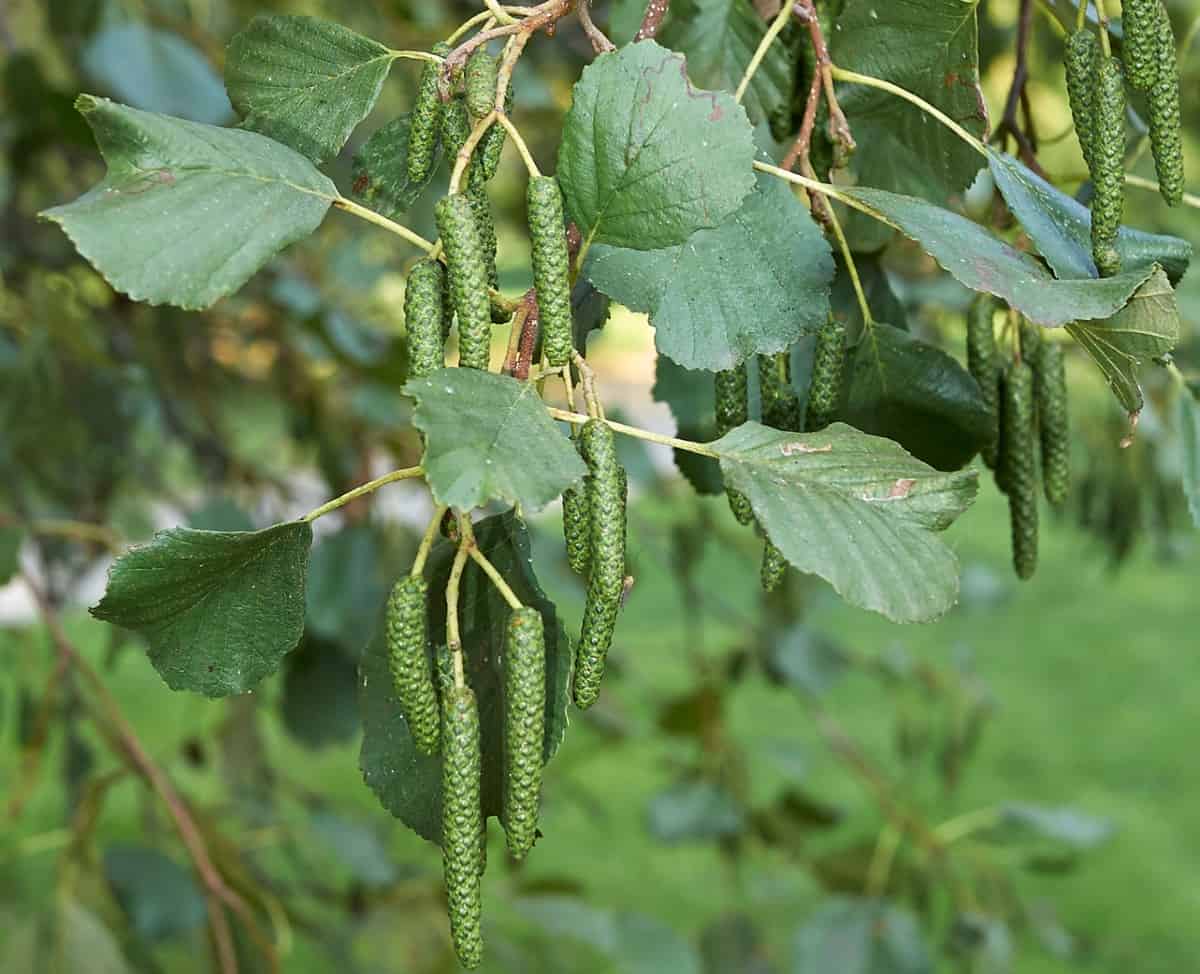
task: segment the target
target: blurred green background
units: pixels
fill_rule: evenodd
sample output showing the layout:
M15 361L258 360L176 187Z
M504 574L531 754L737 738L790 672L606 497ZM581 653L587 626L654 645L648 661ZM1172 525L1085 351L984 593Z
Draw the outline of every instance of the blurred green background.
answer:
M1090 361L1070 355L1078 489L1067 512L1044 512L1041 568L1028 585L1011 578L1005 503L985 476L978 504L949 532L963 567L962 603L938 625L899 628L841 604L824 585L795 578L775 600L758 592L759 541L731 521L723 497L698 497L657 448L629 447L631 563L638 582L622 618L602 706L575 721L546 778L541 840L525 865L508 863L494 822L485 895L486 970L775 972L1183 972L1196 966L1200 807L1191 777L1200 550L1179 490L1179 450L1160 377L1146 375L1148 403L1133 447L1118 449L1124 421ZM405 371L400 309L407 252L337 216L234 297L202 316L134 306L113 293L35 213L81 193L103 169L70 103L80 89L221 123L230 117L217 84L224 42L255 12L326 15L396 47L426 47L479 6L465 3L205 0L10 0L0 12L3 111L0 127L0 564L19 541L22 569L44 581L80 650L101 674L143 742L193 803L219 866L262 915L288 973L451 971L438 853L381 811L357 772L356 657L370 635L387 585L407 565L430 506L419 488L397 487L319 536L310 577L307 637L281 674L247 697L222 702L169 692L134 641L85 616L102 586L107 550L174 523L227 528L267 525L419 454L395 387ZM0 971L27 971L31 937L72 937L88 971L181 974L210 970L203 903L167 817L83 716L82 687L54 681L52 650L19 578L0 591ZM669 431L672 414L651 396L657 370L646 321L618 309L589 348L612 412ZM573 24L556 43L535 41L518 77L517 118L541 164L552 170L558 121L590 48ZM1067 183L1082 176L1062 85L1059 38L1037 18L1031 95L1048 171ZM900 248L886 263L912 328L961 355L963 293ZM839 954L837 909L877 892L918 920L861 968ZM495 188L503 290L528 287L528 245L519 221L524 179L511 154ZM1016 0L982 3L981 62L994 119L1010 81ZM565 565L556 513L532 520L539 577L573 626L583 589ZM408 103L415 72L399 63L378 109L332 172L347 187L351 150ZM1140 193L1128 208L1134 222L1200 242L1200 220ZM1200 43L1183 63L1190 171L1200 172ZM1200 279L1191 273L1179 292L1187 330L1178 361L1195 368ZM895 806L919 816L927 843L895 831ZM126 33L130 23L170 34L189 51ZM1191 2L1170 3L1179 37L1198 17ZM433 192L410 215L414 228L429 233ZM244 970L266 970L250 942L239 942ZM69 529L80 522L104 526L93 538ZM826 966L813 966L812 943L824 944ZM614 25L638 4L616 3Z

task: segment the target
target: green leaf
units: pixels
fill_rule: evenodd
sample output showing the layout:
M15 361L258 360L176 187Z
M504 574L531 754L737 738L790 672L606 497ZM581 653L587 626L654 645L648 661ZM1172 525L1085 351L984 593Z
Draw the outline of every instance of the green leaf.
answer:
M416 751L393 687L381 625L361 663L360 704L365 732L359 762L366 782L384 807L424 839L441 844L441 759ZM501 669L502 648L511 609L474 562L467 563L460 587L460 623L467 678L479 702L482 744L482 802L485 816L502 817L503 739L503 675ZM475 524L476 542L523 603L537 608L543 617L546 636L546 733L542 759L550 761L566 733L572 648L552 603L547 600L533 571L528 536L524 523L510 512ZM454 546L439 542L426 571L430 580L429 629L433 646L445 646L445 590L454 554Z
M1013 157L989 147L988 154L989 165L997 186L1011 211L1059 278L1085 278L1098 276L1091 252L1091 217L1088 208L1050 184ZM1177 284L1190 264L1193 249L1188 242L1176 237L1149 233L1122 225L1116 243L1125 270L1144 268L1158 263L1166 272L1172 284Z
M769 25L756 12L750 0L676 0L667 24L659 36L664 45L686 55L689 75L694 82L706 88L736 90ZM791 102L796 73L796 58L789 45L781 38L772 43L745 92L741 102L753 124L762 121L775 111Z
M1037 259L1014 248L967 218L914 197L902 196L881 190L859 187L844 187L837 192L863 204L916 242L958 281L973 290L996 294L1035 323L1050 327L1061 326L1073 320L1107 318L1120 309L1153 272L1151 267L1136 268L1105 279L1056 280Z
M1178 410L1179 433L1182 446L1182 461L1183 465L1182 484L1192 518L1196 526L1200 528L1200 407L1193 396L1185 389L1180 392ZM3 580L3 572L0 568L0 580Z
M796 937L792 974L826 974L835 970L840 974L933 974L934 965L917 921L909 912L877 900L836 898L822 905L802 926Z
M407 384L402 391L418 400L412 423L426 434L425 473L437 503L468 511L495 499L536 512L586 475L586 468L578 454L548 414L533 384L479 370L448 368Z
M786 433L750 421L714 443L727 484L747 496L762 527L795 568L824 578L849 603L881 613L895 622L929 621L952 607L958 592L957 559L937 536L972 503L978 485L975 471L940 474L890 441L867 435L838 422L813 435Z
M596 244L591 248L585 273L602 292L633 310L648 312L659 351L688 369L722 370L731 368L754 354L783 351L804 334L815 332L829 315L829 290L835 268L829 246L810 214L784 183L764 175L736 212L717 228L701 230L676 247L647 251Z
M43 957L43 965L34 969L51 974L72 974L83 971L93 974L130 974L131 969L123 955L114 934L88 909L72 898L65 896L59 901L55 941L49 957Z
M657 794L651 801L647 810L647 823L649 831L661 842L671 844L686 842L706 842L739 834L744 828L743 810L727 790L708 780L682 781Z
M695 90L687 80L684 58L644 40L596 58L574 86L572 106L566 117L558 158L558 176L569 217L577 224L586 242L651 250L680 244L698 229L717 226L735 212L753 185L754 138L744 112L727 93Z
M336 858L337 868L347 870L355 880L365 886L377 888L388 886L396 881L398 870L378 832L371 825L325 810L319 809L313 812L310 823L315 834Z
M612 970L621 974L700 974L700 961L694 948L668 926L650 917L629 911L611 911L589 906L578 898L562 896L540 896L520 899L516 905L519 913L553 937L582 943L604 954L613 965Z
M959 0L847 0L830 39L832 60L839 67L890 81L926 100L976 136L983 136L987 121L979 83L976 4ZM959 137L913 105L883 90L847 83L838 87L838 96L859 148L850 162L858 184L913 195L944 205L963 192L971 183L982 164L979 154ZM888 236L856 216L851 221L860 247L882 246Z
M82 67L89 77L119 100L139 109L173 115L201 123L220 125L230 121L234 113L221 80L202 53L193 45L177 35L133 21L106 27L90 39L82 53Z
M385 602L392 580L384 573L378 529L367 523L349 524L334 534L324 536L311 557L307 576L306 595L306 635L330 642L355 656L361 649L363 640L362 619L369 618Z
M306 633L297 649L289 654L285 662L279 713L284 727L297 742L311 750L344 743L355 736L360 727L357 699L358 679L356 662L337 643L321 639ZM360 616L360 631L362 618L372 618L371 613Z
M254 133L208 126L141 111L85 94L76 103L91 126L109 170L104 181L72 203L46 211L42 216L61 225L78 249L116 289L136 300L199 311L238 289L278 251L315 231L338 193L332 182L295 151Z
M1166 354L1178 343L1180 335L1180 317L1175 294L1163 271L1155 269L1152 275L1119 313L1104 321L1078 321L1066 326L1067 330L1088 352L1104 374L1114 394L1123 407L1132 415L1140 412L1144 400L1137 379L1137 370L1142 363Z
M150 660L169 686L215 697L246 692L274 670L299 641L303 630L305 576L313 533L309 524L298 520L254 532L217 532L178 528L157 533L149 543L134 548L117 559L110 570L106 592L101 602L91 610L94 617L141 633L148 640Z
M938 348L888 324L876 323L861 339L850 355L841 416L847 423L863 431L896 441L913 455L940 470L951 470L963 467L989 437L991 421L976 381L956 360Z
M422 183L412 183L408 177L407 156L411 120L409 114L403 114L377 130L357 152L353 160L353 199L390 218L396 219L406 212L430 184L437 168L431 167L429 175Z
M20 567L19 558L23 537L22 529L14 525L9 526L0 526L0 586L4 585L16 575Z
M259 15L231 40L225 68L225 83L234 107L244 116L243 125L294 148L317 164L339 154L352 132L375 105L394 58L389 48L338 24L312 17L272 15Z
M678 437L699 442L708 442L716 437L715 396L713 377L707 372L691 372L664 356L659 355L656 362L656 380L652 390L654 401L666 403L674 416ZM713 459L677 449L674 454L676 464L679 470L698 493L714 495L723 491L723 481L718 463Z
M149 847L122 844L108 847L103 854L103 870L118 902L138 937L151 943L183 936L204 925L206 917L206 904L189 871L162 853Z

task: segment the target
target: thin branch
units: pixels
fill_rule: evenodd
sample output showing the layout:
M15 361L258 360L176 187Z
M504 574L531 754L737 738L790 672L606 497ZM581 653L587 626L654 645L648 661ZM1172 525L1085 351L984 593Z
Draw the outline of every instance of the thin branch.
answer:
M229 908L244 922L254 938L263 948L272 970L278 971L278 960L273 946L262 937L258 924L245 900L227 885L211 857L201 830L168 775L149 755L115 699L99 676L82 657L68 637L53 607L38 585L26 579L29 588L38 604L45 625L58 652L87 682L96 698L105 719L112 727L123 753L133 770L142 777L167 808L209 900L210 923L221 971L225 974L236 974L238 970L231 929L221 904Z
M114 553L119 552L122 547L121 539L116 532L106 526L87 522L65 519L43 519L27 522L23 522L6 514L0 514L0 527L17 526L37 536L52 536L63 537L86 543L97 543Z
M452 194L459 192L462 180L474 152L479 143L497 119L498 112L494 110L477 121L463 145L457 153L449 183L448 192Z
M720 454L707 445L656 433L608 419L602 419L613 431L619 433L658 444L716 459L720 459ZM590 421L593 417L554 407L547 406L547 412L553 418L576 425L582 425Z
M821 80L820 73L814 73L807 100L800 130L792 146L781 162L781 168L788 170L794 169L798 160L807 160L809 156L812 135L815 124L816 111L821 91ZM806 165L806 168L811 170L811 166Z
M834 87L835 69L832 64L827 43L821 27L819 18L812 0L796 0L795 7L806 21L808 28L816 62L816 73L820 76L829 111L829 132L832 139L841 146L845 154L852 154L856 147L849 124L839 104Z
M868 330L872 329L874 322L851 249L836 213L829 206L827 214L830 226L834 233L855 293L864 321L864 325Z
M393 50L389 53L393 59L408 59L428 62L440 65L444 59L430 52L410 50Z
M565 15L571 8L571 0L549 0L531 9L522 21L482 31L453 50L446 58L443 70L446 76L461 68L473 51L494 39L518 33L532 33L553 23Z
M1160 191L1158 183L1152 180L1131 174L1126 174L1125 178L1126 184L1138 188L1152 191L1156 193ZM1200 209L1200 195L1185 192L1182 197L1182 202L1186 205L1195 208Z
M517 610L524 606L495 567L478 547L472 536L469 549L470 556L488 577L501 595L512 609Z
M357 498L374 491L384 486L398 481L424 476L424 467L418 466L396 470L359 486L315 509L304 516L302 520L309 523L344 506Z
M497 23L504 25L516 23L516 18L507 13L497 0L483 0L485 6L495 19Z
M735 91L735 101L740 103L753 78L757 72L771 45L786 26L793 13L792 0L785 0L778 14L764 35L754 53ZM588 0L584 0L583 7Z
M634 37L634 42L654 38L669 10L671 0L649 0L640 26Z
M578 16L584 31L592 45L594 51L597 55L614 51L616 48L612 41L595 25L591 17L590 10L591 0L579 0L578 7Z
M465 674L459 622L459 593L462 575L469 552L474 540L469 514L459 515L460 543L453 562L446 590L446 622L447 644L452 656L455 685L459 688L465 687Z
M434 250L434 244L408 228L347 198L339 196L333 200L333 205L351 214L385 229L429 253Z
M1021 0L1018 22L1015 66L1001 121L995 132L995 137L1002 138L1005 134L1011 135L1016 143L1022 161L1041 176L1046 177L1036 157L1037 148L1036 137L1033 133L1033 121L1027 97L1028 65L1028 50L1031 37L1034 8L1033 0ZM1021 126L1019 114L1023 108L1028 131Z
M540 177L541 173L527 145L514 124L505 113L497 114L497 119L506 129L513 140L520 154L530 176L534 178Z
M423 572L427 560L438 533L442 521L449 507L442 505L437 507L425 532L414 559L410 574L414 576L420 576Z

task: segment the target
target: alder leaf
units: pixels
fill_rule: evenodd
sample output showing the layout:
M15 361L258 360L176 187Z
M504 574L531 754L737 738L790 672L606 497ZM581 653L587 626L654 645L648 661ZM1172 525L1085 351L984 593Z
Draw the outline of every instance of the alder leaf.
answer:
M83 70L99 87L133 107L177 116L197 122L220 125L232 120L233 111L222 81L204 56L194 45L175 34L131 21L105 27L89 40L81 55Z
M1156 267L1152 275L1120 312L1105 321L1078 321L1067 325L1066 329L1087 351L1104 374L1112 391L1124 409L1133 414L1140 412L1143 404L1142 392L1137 381L1137 371L1142 363L1167 354L1180 340L1180 317L1175 294L1164 272Z
M850 353L840 416L849 424L862 431L894 440L915 456L941 470L954 470L964 465L990 437L991 421L976 380L950 355L904 331L882 323L875 323Z
M244 116L243 126L287 144L318 164L338 154L355 128L373 109L395 56L389 48L336 23L306 16L259 15L231 41L225 68L225 83L234 107Z
M394 689L381 624L363 657L360 669L360 703L364 732L359 762L365 781L385 808L424 839L441 844L441 757L422 754L415 748ZM484 815L503 818L503 695L502 650L510 608L478 566L469 561L460 584L460 625L467 680L477 696L480 713L482 749L482 799ZM474 526L478 545L524 604L535 607L543 616L546 640L546 717L543 762L550 761L566 733L572 648L552 603L547 600L534 573L527 530L520 519L510 512L483 520ZM440 541L431 557L426 575L429 579L429 629L432 646L445 646L445 592L455 547Z
M315 230L338 195L335 185L302 156L287 147L255 133L210 126L138 110L84 94L76 103L92 128L109 171L103 181L74 202L48 210L41 216L60 225L81 253L113 287L136 300L200 311L238 289L276 253Z
M533 384L475 369L447 368L408 383L402 391L418 400L412 423L427 436L424 463L426 478L437 502L461 510L471 510L496 499L532 512L544 507L586 474L586 468L577 452L548 414Z
M707 88L736 90L769 26L748 0L676 0L667 23L659 36L664 45L685 54L690 77L698 84ZM767 50L741 101L751 121L756 124L791 102L795 83L797 60L794 50L785 40L786 30Z
M1016 249L967 218L917 198L865 187L838 187L839 194L854 199L915 241L958 281L973 290L994 294L1038 324L1053 328L1075 320L1106 319L1118 311L1153 273L1153 266L1131 269L1109 278L1058 280L1035 258Z
M1088 208L1043 179L1014 157L988 147L989 166L997 186L1011 210L1041 254L1059 278L1085 278L1098 276L1091 252L1091 216ZM1149 233L1126 226L1120 226L1116 245L1125 270L1133 270L1158 264L1162 266L1172 284L1177 284L1190 264L1193 249L1188 242L1173 236Z
M735 211L754 185L752 131L744 111L728 93L697 90L688 83L684 58L647 40L595 58L573 88L573 104L566 117L558 157L558 178L564 193L568 215L577 225L586 242L653 250L680 244L699 228L717 226Z
M851 899L838 897L821 905L797 932L792 974L827 974L833 970L841 974L933 974L934 964L918 923L911 913L878 899Z
M749 497L756 517L772 541L798 570L823 577L849 603L878 612L895 622L930 621L952 607L958 592L957 558L936 534L950 525L973 501L978 485L975 471L939 473L892 442L837 423L815 434L784 433L750 421L710 445L718 452L726 484Z
M409 179L407 163L408 142L411 125L410 115L404 113L376 131L354 156L352 194L355 200L392 219L397 219L407 211L432 181L437 167L430 167L430 172L424 181L415 184Z
M763 175L737 211L716 228L699 230L680 246L648 251L594 244L584 272L598 289L630 309L649 313L659 351L687 369L728 370L753 355L783 351L805 334L815 333L829 315L829 290L835 268L828 243L805 208L783 182Z
M150 661L170 687L217 697L246 692L275 670L302 637L305 611L305 579L313 531L307 522L282 523L257 532L223 532L176 528L160 532L147 544L133 548L113 562L103 600L90 611L94 617L140 633L148 641Z
M976 5L962 0L847 0L830 39L832 60L838 67L887 80L923 98L975 135L983 136L987 121L979 82ZM859 148L850 162L858 184L913 195L944 206L968 187L983 164L980 155L954 133L915 106L893 94L870 87L850 83L838 85L837 94ZM882 246L888 237L856 214L850 220L859 246Z

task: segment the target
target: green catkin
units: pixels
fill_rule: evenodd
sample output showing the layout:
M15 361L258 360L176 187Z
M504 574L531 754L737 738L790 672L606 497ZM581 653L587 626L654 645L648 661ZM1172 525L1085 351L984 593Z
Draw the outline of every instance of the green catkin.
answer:
M423 258L412 267L407 279L404 303L409 363L409 378L417 378L428 375L444 366L444 344L449 325L445 303L446 277L443 265L438 260Z
M830 317L818 332L813 362L806 426L810 432L822 429L830 424L836 416L842 392L842 378L846 356L846 330L843 324Z
M1125 97L1121 65L1115 58L1102 58L1099 63L1098 80L1094 104L1095 116L1091 174L1094 188L1092 204L1092 242L1093 258L1102 276L1112 276L1120 271L1120 257L1116 249L1117 235L1123 214L1124 196L1124 156L1125 144L1124 125Z
M995 468L998 444L999 400L999 363L993 323L994 312L999 305L991 295L979 293L973 301L967 312L967 356L968 370L980 387L982 401L988 413L991 436L980 451L986 466Z
M523 607L513 612L508 623L504 660L505 700L504 768L504 819L508 849L515 858L522 859L532 847L536 836L544 740L545 686L545 647L542 615L533 607Z
M590 561L591 531L588 491L585 477L584 484L564 491L562 499L564 537L569 566L577 574L586 575ZM577 449L579 445L578 433L573 433Z
M1093 93L1101 49L1095 34L1086 29L1077 31L1070 35L1066 44L1065 61L1067 91L1076 134L1085 160L1090 170L1095 127Z
M440 63L429 62L423 67L411 116L406 166L409 180L414 183L423 183L429 176L435 163L437 145L442 124L443 106L438 93L438 81L441 68ZM431 51L442 58L451 51L449 45L440 42Z
M1071 486L1068 394L1063 351L1059 343L1043 339L1034 362L1035 392L1042 462L1042 476L1045 495L1050 504L1060 505L1066 501Z
M1180 74L1176 58L1175 41L1168 15L1160 3L1156 20L1157 55L1160 67L1158 77L1149 93L1149 135L1162 198L1170 206L1178 205L1182 200L1184 189L1184 170L1180 97Z
M625 526L625 507L620 466L611 429L602 421L593 418L585 424L580 435L580 447L589 470L587 482L591 534L589 578L580 639L577 647L574 692L575 703L581 710L590 707L597 699L624 589L626 533Z
M1160 73L1159 55L1156 32L1156 19L1161 7L1160 0L1122 0L1123 49L1122 53L1125 72L1132 87L1140 91L1149 92L1157 81Z
M472 127L465 99L462 95L455 95L443 105L440 131L443 154L450 172L452 172L456 164L458 154L468 140Z
M1003 455L1001 459L1009 500L1012 531L1012 548L1014 569L1020 579L1029 579L1036 569L1038 549L1038 491L1035 454L1036 445L1034 385L1033 370L1027 362L1013 362L1005 376L1002 401Z
M495 103L498 83L499 60L480 46L467 59L464 76L465 100L471 117L475 120L481 119L492 111Z
M407 576L396 582L387 605L385 632L390 669L395 689L414 743L423 754L432 755L438 753L440 715L428 647L426 617L428 590L426 581L421 576Z
M468 188L466 195L474 213L479 230L486 266L488 285L494 289L498 288L498 274L496 262L497 252L497 240L494 221L486 188ZM489 304L489 321L491 316Z
M455 687L447 693L444 706L442 736L443 744L443 861L452 939L457 957L464 968L475 969L482 960L480 869L484 831L481 801L481 761L479 716L475 695L469 687Z
M543 350L550 366L559 367L569 364L573 347L568 248L565 231L562 193L554 176L536 176L529 179L527 190L527 217L531 243L532 268L537 294Z
M788 561L775 545L768 540L764 546L760 575L762 588L769 593L775 590L782 582L786 576L789 565Z
M487 371L490 359L491 315L488 293L487 262L474 209L464 194L450 194L435 205L436 220L446 255L452 302L458 318L460 366Z
M716 373L714 377L716 431L718 438L748 421L748 371L747 364L743 363L733 369ZM741 524L748 525L753 521L753 512L748 499L741 492L725 488L730 508L735 517Z

